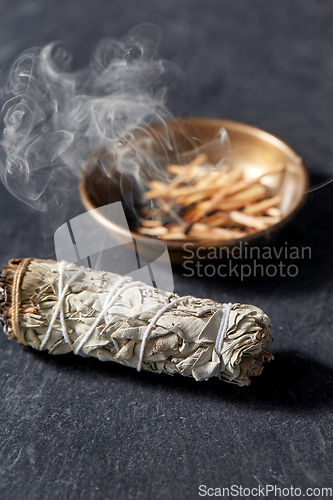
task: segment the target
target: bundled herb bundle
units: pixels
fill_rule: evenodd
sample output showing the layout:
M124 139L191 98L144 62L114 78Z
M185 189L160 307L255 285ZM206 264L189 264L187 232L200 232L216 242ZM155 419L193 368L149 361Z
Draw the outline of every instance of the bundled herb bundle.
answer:
M273 358L265 344L272 340L269 330L270 320L262 310L252 305L234 304L221 304L209 299L196 298L191 296L181 297L175 294L157 289L114 273L93 270L64 262L34 259L13 259L3 268L0 278L0 317L5 331L10 338L39 350L46 350L51 354L64 354L72 351L77 354L96 357L103 361L114 361L142 370L192 376L197 380L206 380L213 376L240 385L249 385L251 376L261 374L264 362Z

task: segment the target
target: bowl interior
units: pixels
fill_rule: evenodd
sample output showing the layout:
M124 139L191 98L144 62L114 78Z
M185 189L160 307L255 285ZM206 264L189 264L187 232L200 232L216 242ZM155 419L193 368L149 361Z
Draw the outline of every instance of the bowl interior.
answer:
M153 133L157 140L153 142L153 151L149 152L154 156L161 170L169 163L189 160L197 153L193 151L193 146L199 147L201 152L206 152L209 162L216 164L228 154L231 166L243 168L248 179L255 177L269 167L281 162L287 166L282 174L264 177L264 182L273 194L280 194L282 201L280 207L282 214L282 221L268 229L238 240L208 241L193 241L194 248L200 246L235 246L242 240L247 241L251 244L256 244L267 237L267 233L274 233L289 219L301 204L308 184L307 172L301 159L287 144L269 133L251 126L233 121L203 118L195 118L184 120L176 120L168 124L174 143L174 154L165 150L166 130L162 125L153 127ZM99 151L89 158L79 185L81 198L86 208L89 210L122 200L130 228L137 222L137 209L141 206L142 185L137 182L137 177L120 174L115 167L115 161L109 152ZM172 262L180 262L185 241L167 241ZM98 221L104 225L115 237L121 236L123 229L106 218L99 217ZM226 150L226 145L215 139L223 127L230 137L231 153ZM150 241L151 238L132 232L132 238Z

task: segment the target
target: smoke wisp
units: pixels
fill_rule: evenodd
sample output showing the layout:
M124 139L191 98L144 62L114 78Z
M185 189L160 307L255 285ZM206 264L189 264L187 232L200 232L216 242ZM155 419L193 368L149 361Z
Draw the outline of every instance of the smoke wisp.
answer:
M135 28L121 41L110 39L101 41L87 67L75 72L71 70L71 57L59 43L52 43L43 48L33 48L26 50L17 57L11 67L2 72L1 99L2 103L1 116L2 123L0 169L2 180L10 192L18 198L37 210L44 211L54 202L60 206L73 178L78 179L87 159L93 153L102 148L108 150L117 161L117 171L127 175L138 175L139 166L145 164L145 172L156 169L156 165L138 145L134 146L134 138L141 131L146 135L152 123L164 123L170 116L166 106L166 90L168 78L175 72L175 67L158 56L157 52L161 37L159 29L152 25L140 25Z

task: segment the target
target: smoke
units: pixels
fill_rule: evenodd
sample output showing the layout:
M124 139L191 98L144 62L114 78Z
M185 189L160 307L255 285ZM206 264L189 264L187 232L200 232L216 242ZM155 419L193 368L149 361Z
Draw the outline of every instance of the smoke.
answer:
M116 168L121 174L132 175L140 182L144 182L145 175L152 176L158 167L155 160L147 154L147 140L153 136L148 132L153 123L165 124L165 120L171 117L166 107L166 88L177 70L171 63L161 59L157 53L162 35L156 26L144 24L136 27L121 41L109 39L100 42L88 66L78 71L71 71L71 55L58 43L52 43L43 48L31 48L21 53L10 66L3 69L1 77L1 131L0 174L3 182L12 194L35 209L45 211L52 206L63 210L69 190L77 188L77 181L89 156L99 150L107 150L116 161ZM165 140L166 147L172 148L166 127ZM141 133L141 143L135 140Z

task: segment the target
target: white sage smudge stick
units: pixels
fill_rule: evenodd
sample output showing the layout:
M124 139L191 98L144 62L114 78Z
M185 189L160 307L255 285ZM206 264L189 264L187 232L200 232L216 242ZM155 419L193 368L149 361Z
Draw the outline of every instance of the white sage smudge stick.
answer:
M123 277L118 274L81 267L69 263L35 259L13 259L3 268L0 278L0 316L5 331L10 338L39 350L46 350L51 354L64 354L72 351L77 354L96 357L103 361L115 361L128 366L154 372L192 376L199 381L216 376L223 380L240 385L249 385L251 376L261 374L263 363L273 358L264 343L272 341L269 330L270 320L262 310L254 306L241 304L221 304L209 299L196 298L191 296L181 297L175 294L157 289L140 282L133 282L130 277Z

